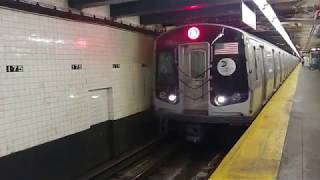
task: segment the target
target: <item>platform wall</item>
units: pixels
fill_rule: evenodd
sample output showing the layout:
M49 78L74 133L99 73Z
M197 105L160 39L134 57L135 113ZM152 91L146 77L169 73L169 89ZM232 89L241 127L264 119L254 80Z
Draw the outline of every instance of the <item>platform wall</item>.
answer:
M41 3L45 3L46 4L55 6L60 7L68 8L68 0L33 0Z
M150 63L152 59L153 37L137 33L104 26L83 23L37 15L0 8L0 97L0 157L89 129L91 126L111 120L116 120L145 110L150 107L151 92Z

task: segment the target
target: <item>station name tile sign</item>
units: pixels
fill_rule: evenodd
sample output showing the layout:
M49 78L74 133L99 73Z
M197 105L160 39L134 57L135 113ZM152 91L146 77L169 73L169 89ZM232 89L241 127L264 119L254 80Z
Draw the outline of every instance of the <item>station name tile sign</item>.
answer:
M82 64L72 64L71 67L72 70L81 70L82 68Z
M7 65L6 68L6 72L23 72L23 65Z

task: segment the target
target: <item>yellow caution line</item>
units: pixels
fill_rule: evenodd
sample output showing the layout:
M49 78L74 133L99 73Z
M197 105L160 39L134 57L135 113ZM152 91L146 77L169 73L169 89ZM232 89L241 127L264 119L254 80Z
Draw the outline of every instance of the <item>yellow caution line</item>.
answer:
M298 74L301 67L298 66L274 95L260 113L252 124L235 145L225 157L215 172L211 175L210 180L236 180L243 179L262 180L277 179L278 171L281 159L289 118L298 79Z

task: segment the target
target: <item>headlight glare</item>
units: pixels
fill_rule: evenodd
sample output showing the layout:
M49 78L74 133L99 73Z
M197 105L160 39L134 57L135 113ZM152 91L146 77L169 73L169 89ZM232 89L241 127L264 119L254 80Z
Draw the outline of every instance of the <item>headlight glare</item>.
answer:
M168 96L168 100L173 103L175 103L177 99L177 96L175 94L171 94Z
M215 97L215 104L219 106L224 104L226 101L227 100L225 96L219 95Z

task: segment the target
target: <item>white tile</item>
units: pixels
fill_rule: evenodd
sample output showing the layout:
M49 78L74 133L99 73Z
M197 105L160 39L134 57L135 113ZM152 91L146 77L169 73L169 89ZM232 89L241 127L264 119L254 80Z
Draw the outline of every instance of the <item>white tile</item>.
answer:
M55 6L60 7L68 7L68 3L67 0L37 0L37 2L38 2L46 4Z

